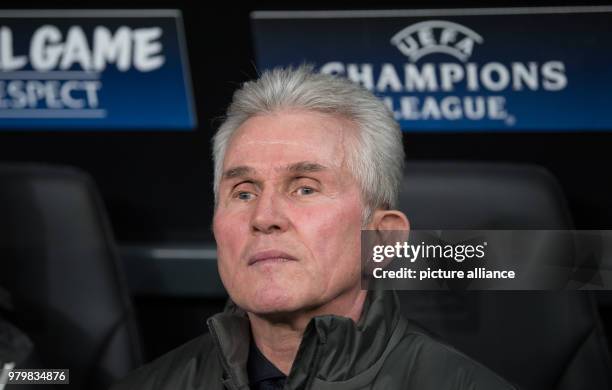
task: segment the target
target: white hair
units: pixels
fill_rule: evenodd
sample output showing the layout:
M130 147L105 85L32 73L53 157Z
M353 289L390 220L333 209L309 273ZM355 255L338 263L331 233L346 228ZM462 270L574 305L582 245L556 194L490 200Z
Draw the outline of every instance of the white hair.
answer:
M363 217L364 225L370 219L372 211L381 208L396 208L399 187L403 172L404 154L401 131L392 114L383 102L366 89L344 78L325 74L315 73L311 65L303 65L296 68L277 68L263 73L257 80L246 82L234 94L225 118L213 139L214 179L215 204L218 203L219 189L226 149L233 134L245 121L254 116L271 113L286 109L299 109L334 115L348 120L356 124L357 141L348 158L348 166L360 186L365 205Z

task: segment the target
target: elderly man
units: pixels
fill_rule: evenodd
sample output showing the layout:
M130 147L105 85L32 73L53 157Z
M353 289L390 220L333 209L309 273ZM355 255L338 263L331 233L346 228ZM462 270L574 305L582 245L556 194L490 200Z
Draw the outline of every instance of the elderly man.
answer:
M404 160L400 128L386 107L368 91L344 79L315 73L306 65L296 69L278 69L263 74L257 81L245 83L235 94L225 121L214 137L215 197L214 234L217 242L219 273L232 301L226 310L207 320L210 332L184 345L131 374L115 389L365 389L508 389L512 387L485 368L455 350L435 340L400 316L394 292L361 290L360 230L409 230L406 215L394 209Z

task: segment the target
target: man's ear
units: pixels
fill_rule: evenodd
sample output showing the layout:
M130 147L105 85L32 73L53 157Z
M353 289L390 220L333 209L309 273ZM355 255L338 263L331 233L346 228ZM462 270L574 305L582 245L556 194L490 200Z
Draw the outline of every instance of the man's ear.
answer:
M396 210L385 210L379 209L374 212L370 221L364 230L374 231L365 235L365 241L362 241L362 253L372 254L374 246L379 246L394 245L408 240L410 225L406 215L400 211ZM370 275L375 266L385 268L392 260L392 258L386 258L381 261L375 262L365 260L363 270L365 275ZM369 255L363 259L370 259Z
M373 216L368 227L369 230L376 230L380 231L383 230L406 231L410 230L410 224L406 215L402 212L398 210L375 210Z

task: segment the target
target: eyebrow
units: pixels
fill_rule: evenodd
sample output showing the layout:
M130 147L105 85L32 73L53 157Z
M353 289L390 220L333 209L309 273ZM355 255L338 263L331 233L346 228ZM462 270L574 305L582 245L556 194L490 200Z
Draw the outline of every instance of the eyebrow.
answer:
M317 163L305 161L300 162L289 165L286 169L287 171L294 174L299 174L308 173L319 172L327 170L327 167Z
M247 176L256 172L253 168L246 166L237 166L239 167L234 167L227 170L223 173L223 178L228 179L239 177Z
M290 173L295 174L300 174L318 172L324 171L328 169L327 167L318 163L305 161L301 161L293 164L291 164L284 168L283 169ZM257 172L252 167L246 166L238 166L226 170L223 174L223 179L230 179L252 175L253 175Z

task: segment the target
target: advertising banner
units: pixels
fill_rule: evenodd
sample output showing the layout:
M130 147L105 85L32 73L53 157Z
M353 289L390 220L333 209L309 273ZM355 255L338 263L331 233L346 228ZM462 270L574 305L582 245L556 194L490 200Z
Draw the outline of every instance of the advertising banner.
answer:
M190 130L196 128L196 123L184 35L180 12L176 10L4 10L0 12L0 128L5 129L140 130Z
M405 131L604 131L612 128L612 116L609 108L612 102L612 7L532 7L526 8L451 9L427 10L293 11L258 11L251 14L259 70L311 62L322 72L343 76L366 87L383 99Z

